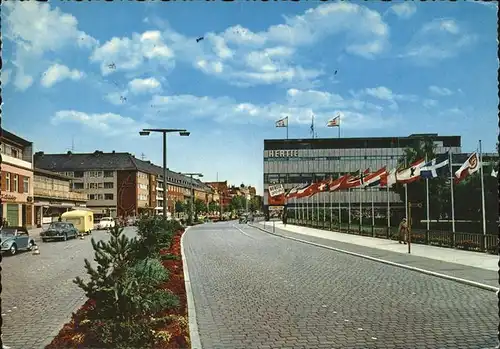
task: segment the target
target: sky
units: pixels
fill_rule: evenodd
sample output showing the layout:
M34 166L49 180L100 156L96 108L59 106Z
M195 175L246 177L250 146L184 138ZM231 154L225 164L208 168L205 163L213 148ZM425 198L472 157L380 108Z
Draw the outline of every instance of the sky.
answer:
M159 135L140 137L138 131L144 127L188 129L190 136L168 135L167 166L174 171L203 173L205 181L227 180L232 184L254 185L262 194L263 178L263 139L286 138L286 129L274 127L277 120L289 116L289 138L309 138L313 114L318 138L337 137L337 128L326 128L327 121L341 113L341 136L346 137L404 136L414 133L433 133L462 136L463 152L475 151L481 138L484 152L494 152L498 134L497 45L497 6L491 3L467 2L416 3L410 2L219 2L194 1L149 3L119 2L110 3L80 2L2 2L3 66L1 74L3 103L2 127L34 142L35 150L48 153L108 151L124 151L162 165L162 141Z

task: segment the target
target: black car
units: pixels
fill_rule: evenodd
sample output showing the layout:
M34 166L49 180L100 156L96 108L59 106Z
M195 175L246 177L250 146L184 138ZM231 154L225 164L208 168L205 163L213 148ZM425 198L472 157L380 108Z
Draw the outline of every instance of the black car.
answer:
M61 240L65 241L71 238L76 238L79 233L72 223L66 222L54 222L50 224L47 230L40 233L41 238L43 242L50 240Z

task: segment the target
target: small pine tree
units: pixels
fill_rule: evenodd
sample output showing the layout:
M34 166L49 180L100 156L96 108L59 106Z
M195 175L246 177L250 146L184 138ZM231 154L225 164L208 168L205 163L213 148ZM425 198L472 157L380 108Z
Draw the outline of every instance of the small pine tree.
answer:
M130 239L123 235L123 228L115 227L110 230L110 240L106 242L101 241L97 242L92 238L91 242L95 252L94 260L98 265L94 268L86 258L85 267L90 278L87 283L78 277L73 281L85 291L87 297L95 301L95 308L87 315L91 323L90 327L94 336L101 345L106 346L110 345L114 348L141 347L147 343L152 343L154 337L149 329L152 315L161 310L178 306L178 298L169 291L160 290L159 285L168 280L168 272L157 258L147 258L137 259L141 247L150 252L154 250L148 243L158 242L158 239ZM155 227L150 227L153 232Z

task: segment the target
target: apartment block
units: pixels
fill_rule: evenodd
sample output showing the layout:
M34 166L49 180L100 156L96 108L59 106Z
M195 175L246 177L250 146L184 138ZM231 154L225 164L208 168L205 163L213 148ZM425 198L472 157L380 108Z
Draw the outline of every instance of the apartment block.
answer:
M14 226L21 226L32 227L34 223L33 200L33 143L2 128L1 141L1 147L0 151L2 156L1 171L1 197L0 206L1 220L6 219L9 225Z

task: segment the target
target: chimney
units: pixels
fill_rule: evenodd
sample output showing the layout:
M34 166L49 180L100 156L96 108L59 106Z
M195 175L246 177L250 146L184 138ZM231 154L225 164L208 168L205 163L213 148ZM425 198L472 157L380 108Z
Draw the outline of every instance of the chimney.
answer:
M115 154L115 150L113 150L112 153Z
M72 154L72 152L71 151L67 151L67 155L71 156Z

